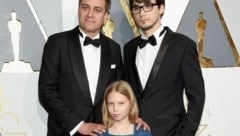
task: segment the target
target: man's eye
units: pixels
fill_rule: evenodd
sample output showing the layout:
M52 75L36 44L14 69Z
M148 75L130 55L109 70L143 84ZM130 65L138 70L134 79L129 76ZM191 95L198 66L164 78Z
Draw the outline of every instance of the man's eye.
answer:
M136 10L135 11L139 10L139 7L133 7L132 10Z
M83 9L87 9L89 7L85 5L82 5L81 8Z
M102 9L96 9L94 10L98 13L102 12Z
M151 4L148 4L143 7L150 8L153 6Z

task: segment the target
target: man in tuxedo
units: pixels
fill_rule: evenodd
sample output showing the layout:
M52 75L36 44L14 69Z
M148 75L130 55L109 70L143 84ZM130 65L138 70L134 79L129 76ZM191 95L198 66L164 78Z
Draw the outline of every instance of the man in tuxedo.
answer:
M140 117L148 123L154 136L194 136L199 125L203 109L205 98L204 83L196 49L196 43L186 36L172 31L161 23L161 19L164 13L165 4L165 0L130 0L129 3L131 12L136 24L140 30L141 35L129 41L124 47L124 63L126 76L126 80L131 84L138 100L140 111ZM188 99L187 110L186 110L183 99L184 89Z
M44 47L44 51L42 59L42 63L39 78L39 99L41 104L48 113L48 130L47 135L50 136L87 135L95 136L97 134L105 131L105 127L100 124L102 120L101 107L103 100L103 95L107 85L114 81L122 78L123 73L120 46L115 42L101 33L101 28L108 17L111 0L79 0L78 16L79 18L79 25L72 30L55 34L49 37Z

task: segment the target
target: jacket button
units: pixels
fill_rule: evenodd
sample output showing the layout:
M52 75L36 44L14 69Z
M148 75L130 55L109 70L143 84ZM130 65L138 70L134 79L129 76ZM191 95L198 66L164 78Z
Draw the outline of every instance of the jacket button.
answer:
M141 100L141 104L145 104L145 102L142 98Z

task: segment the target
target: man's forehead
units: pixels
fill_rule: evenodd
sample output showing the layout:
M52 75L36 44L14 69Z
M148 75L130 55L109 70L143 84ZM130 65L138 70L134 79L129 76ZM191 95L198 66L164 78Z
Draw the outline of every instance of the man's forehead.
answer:
M154 3L156 1L154 0L133 0L133 4L145 4Z
M81 0L80 4L83 4L95 7L105 7L105 3L106 5L105 0L98 0L94 2L93 2L90 0L91 1L87 0Z

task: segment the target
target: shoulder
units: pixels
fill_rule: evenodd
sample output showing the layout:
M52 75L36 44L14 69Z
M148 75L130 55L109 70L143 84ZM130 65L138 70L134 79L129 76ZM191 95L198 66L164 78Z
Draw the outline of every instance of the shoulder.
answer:
M53 46L49 48L53 48L55 44L56 48L58 44L59 46L60 42L62 44L66 43L67 36L67 32L66 31L62 32L61 32L50 35L47 40L45 44L45 46Z
M75 32L72 30L68 30L70 31L64 31L53 34L48 37L48 40L54 40L52 39L57 40L61 40L66 39L69 34L73 34Z
M67 46L66 46L68 43L70 37L69 36L69 35L73 35L71 37L72 40L75 37L76 37L75 40L77 37L77 35L76 28L73 29L68 31L65 31L57 33L50 35L45 43L44 48L44 50L48 50L52 52L53 50L58 51L56 50L61 49L65 50ZM74 34L75 36L73 36Z
M178 48L185 49L196 48L196 42L192 39L186 35L181 33L175 32L174 32L169 28L167 28L167 34L166 32L164 40L170 44L170 45Z
M137 40L140 36L138 36L128 41L124 46L124 48L129 48L129 46L136 44Z
M51 38L55 39L54 38L58 39L65 38L68 36L78 36L78 26L76 26L76 27L70 30L68 30L60 32L50 35L48 39L53 39Z
M123 49L124 53L131 52L135 50L136 48L137 45L138 47L137 40L140 36L139 36L137 37L136 37L130 40L124 45Z
M177 32L173 32L170 28L167 27L167 34L166 35L174 39L175 40L183 42L189 42L194 43L194 42L191 38L186 35L182 33Z
M181 41L189 43L193 43L191 44L195 43L195 41L186 35L185 35L181 33L176 33L176 37L180 39Z

